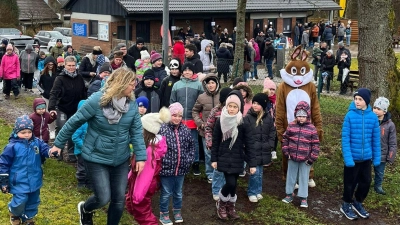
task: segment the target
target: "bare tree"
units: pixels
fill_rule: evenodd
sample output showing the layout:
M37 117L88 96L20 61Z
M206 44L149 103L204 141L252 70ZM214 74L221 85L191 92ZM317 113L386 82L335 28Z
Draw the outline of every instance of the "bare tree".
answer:
M0 27L17 27L19 24L19 9L16 0L1 0L0 3Z
M35 5L35 1L31 0L26 2L20 10L21 16L22 18L27 19L30 21L30 26L32 30L36 33L37 31L41 29L42 24L45 22L49 21L51 25L54 19L53 17L55 16L54 11L49 7L38 7Z

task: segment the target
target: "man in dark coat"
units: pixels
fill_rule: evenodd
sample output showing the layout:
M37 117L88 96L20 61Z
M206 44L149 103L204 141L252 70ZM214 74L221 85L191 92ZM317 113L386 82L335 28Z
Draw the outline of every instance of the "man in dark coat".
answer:
M214 47L216 51L219 47L219 34L217 32L215 27L212 28L212 33L210 35L210 41L211 39L214 43Z
M186 56L185 62L191 62L194 66L194 73L196 74L200 72L202 73L203 71L203 64L200 59L200 57L197 53L197 49L195 45L193 44L188 44L186 45L185 46L185 58Z
M261 30L260 28L260 24L258 23L257 22L256 26L253 31L253 38L255 39L257 37Z
M134 59L134 63L137 59L141 59L140 51L145 50L149 51L148 50L147 47L144 46L144 39L140 37L138 37L135 45L131 46L128 50L128 55L132 56Z
M263 53L264 59L268 72L268 76L272 81L273 77L272 64L273 63L275 51L273 46L271 42L271 39L267 38L265 44L265 49Z

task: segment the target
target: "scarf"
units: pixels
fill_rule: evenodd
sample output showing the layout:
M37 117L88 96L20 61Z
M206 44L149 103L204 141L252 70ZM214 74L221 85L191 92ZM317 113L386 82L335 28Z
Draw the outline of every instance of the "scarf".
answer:
M276 94L272 95L274 96L269 96L269 100L274 104L276 103Z
M122 66L122 62L120 65L116 65L114 62L110 64L112 65L111 66L113 70L115 70L121 67Z
M126 97L123 97L119 99L116 98L118 97L113 97L112 100L111 104L103 108L103 114L108 120L109 124L118 124L119 121L122 116L122 113L124 113L128 112L130 105L130 104Z
M94 62L93 55L92 53L91 53L87 54L86 56L89 60L93 68L94 66L95 68L96 62L95 60Z
M240 111L235 115L229 115L228 111L227 111L226 107L223 107L220 118L221 128L223 135L223 141L228 140L226 139L232 138L229 147L229 149L231 149L236 140L236 139L238 135L238 130L237 126L241 124L242 122L242 114Z
M74 78L77 76L76 70L72 73L68 71L68 70L64 68L63 70L66 75L71 77Z

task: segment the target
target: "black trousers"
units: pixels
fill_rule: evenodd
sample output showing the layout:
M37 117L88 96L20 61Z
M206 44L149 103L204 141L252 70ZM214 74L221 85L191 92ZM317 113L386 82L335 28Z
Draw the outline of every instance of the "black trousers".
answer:
M34 73L25 73L21 71L22 84L24 85L25 89L32 89L33 83L33 81Z
M221 194L225 197L226 197L230 194L232 197L236 195L237 182L239 175L238 173L233 173L235 174L229 173L224 172L224 174L226 182L224 186L223 186L221 190Z
M353 194L354 194L356 201L362 203L365 199L367 197L372 179L371 178L371 160L367 160L362 162L356 162L354 167L344 167L344 178L343 201L349 203L353 203Z
M17 79L13 79L9 80L8 79L4 79L3 82L3 92L4 94L9 96L11 91L13 91L14 95L14 96L18 96L20 92L19 93L19 88Z

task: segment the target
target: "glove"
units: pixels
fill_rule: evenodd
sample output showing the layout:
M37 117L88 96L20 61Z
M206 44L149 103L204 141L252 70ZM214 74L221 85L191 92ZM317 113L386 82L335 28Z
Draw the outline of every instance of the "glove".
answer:
M9 176L7 175L1 175L0 178L1 191L4 193L8 193L9 191Z
M304 163L307 165L310 166L314 163L308 160Z

